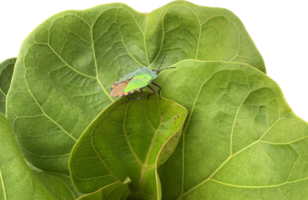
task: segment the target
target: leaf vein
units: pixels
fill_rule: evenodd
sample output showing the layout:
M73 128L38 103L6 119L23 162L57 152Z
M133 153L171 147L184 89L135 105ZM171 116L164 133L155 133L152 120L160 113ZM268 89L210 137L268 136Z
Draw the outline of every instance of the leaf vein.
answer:
M308 180L308 177L294 181L287 182L279 184L274 185L260 186L248 186L236 185L223 182L213 179L211 179L211 181L216 182L220 184L221 184L233 187L244 188L250 188L254 189L261 188L268 188L277 187L285 185L294 183L302 181Z
M64 133L65 133L71 138L75 141L77 142L77 139L70 134L61 126L55 121L45 113L45 112L41 106L38 102L36 98L34 96L30 90L26 77L26 70L25 72L25 77L24 77L26 84L28 90L30 95L31 95L33 99L36 103L37 105L46 117L55 124L61 129L62 129Z
M98 67L97 62L95 49L94 45L93 34L93 27L91 27L91 36L92 44L93 54L95 66L96 72L96 78L99 84L103 90L104 92L111 101L111 102L115 102L114 101L111 97L107 92L105 88L102 84L99 78L98 73L99 75L98 71Z
M133 150L133 149L130 143L126 130L125 126L127 114L128 110L127 112L129 106L132 101L130 101L127 105L125 112L124 122L122 126L123 126L123 128L126 140L127 140L129 147L133 155L137 161L142 167L143 165Z
M91 144L93 148L93 149L97 155L100 160L106 168L110 174L116 181L121 183L121 181L115 176L107 165L101 157L97 151L97 149L96 149L94 144L93 143L93 131L91 131Z
M7 200L7 196L5 188L4 181L1 170L0 168L0 178L3 191L4 200Z

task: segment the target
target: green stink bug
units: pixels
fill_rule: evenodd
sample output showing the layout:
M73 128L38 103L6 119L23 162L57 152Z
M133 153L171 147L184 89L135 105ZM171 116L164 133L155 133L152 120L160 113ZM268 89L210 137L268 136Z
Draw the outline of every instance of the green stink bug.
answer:
M112 86L111 88L110 95L112 97L121 97L129 95L140 90L140 94L138 98L133 98L129 97L127 101L131 99L138 100L141 98L142 94L142 88L147 87L148 87L154 92L147 96L147 99L149 99L149 96L155 94L156 92L157 91L148 85L151 83L159 88L158 92L159 98L160 96L161 86L152 82L153 80L157 78L157 74L166 69L176 68L175 67L171 67L163 69L159 71L160 67L161 67L166 55L165 55L158 69L156 70L152 70L148 68L144 67L140 67L136 70L128 74L123 76L116 81Z

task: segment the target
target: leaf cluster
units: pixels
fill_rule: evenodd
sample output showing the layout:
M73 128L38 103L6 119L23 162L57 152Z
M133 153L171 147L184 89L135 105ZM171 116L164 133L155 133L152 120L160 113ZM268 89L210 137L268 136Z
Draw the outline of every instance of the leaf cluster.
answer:
M267 75L263 59L240 20L231 12L225 9L205 7L182 1L175 1L149 13L140 13L121 3L106 4L82 11L67 11L56 14L41 24L27 36L17 57L3 61L0 66L0 200L14 199L113 200L162 200L220 199L224 200L263 199L274 200L279 199L298 200L307 198L308 170L308 124L294 114L286 102L279 86ZM154 95L148 101L145 94L141 100L126 102L126 98L113 98L109 96L111 86L118 78L143 66L156 70L165 54L164 66L177 68L161 72L155 82L162 86L162 99Z

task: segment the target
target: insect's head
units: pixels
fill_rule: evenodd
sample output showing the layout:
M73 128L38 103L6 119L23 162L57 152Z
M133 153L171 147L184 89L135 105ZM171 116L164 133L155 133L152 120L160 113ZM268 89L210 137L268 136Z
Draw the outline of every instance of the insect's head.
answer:
M164 60L166 56L166 53L165 56L164 56L160 65L158 69L156 70L152 70L156 72L156 74L158 74L162 71L168 69L175 68L177 67L171 67L160 70L159 70L162 65Z

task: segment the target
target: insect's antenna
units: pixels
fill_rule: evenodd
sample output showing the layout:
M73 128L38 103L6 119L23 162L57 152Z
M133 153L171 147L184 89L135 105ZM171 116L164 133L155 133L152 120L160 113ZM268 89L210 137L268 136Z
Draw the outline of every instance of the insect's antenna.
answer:
M157 74L164 70L168 69L177 68L175 67L168 67L170 68L166 68L161 70L157 72Z
M156 71L158 72L163 63L164 60L166 56L166 53L165 56L163 58L161 63L159 67Z

